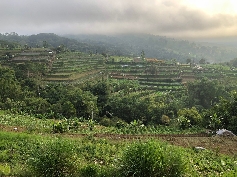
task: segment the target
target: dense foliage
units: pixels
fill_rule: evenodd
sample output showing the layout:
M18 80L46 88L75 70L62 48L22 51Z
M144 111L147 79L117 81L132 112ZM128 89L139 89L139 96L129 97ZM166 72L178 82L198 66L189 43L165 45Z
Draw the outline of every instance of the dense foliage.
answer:
M236 83L230 77L230 82L223 85L224 79L219 80L206 77L202 77L192 82L188 82L182 89L176 89L172 86L173 90L167 90L170 86L164 89L165 86L161 86L164 91L159 91L149 90L141 86L138 81L105 79L103 75L106 74L101 72L102 77L91 82L90 80L81 83L65 82L58 83L48 82L43 82L41 77L47 70L42 63L23 62L25 63L14 64L7 66L0 66L1 80L0 78L1 85L0 89L1 93L0 100L0 105L1 109L8 110L14 113L22 114L26 113L41 118L54 118L59 119L68 118L79 118L95 120L103 125L110 126L122 126L117 122L131 123L135 121L139 121L146 126L151 125L157 125L176 126L182 129L188 128L194 126L198 126L215 130L217 128L227 128L236 133L236 128L232 125L236 120L234 97L229 95L234 90ZM149 75L153 79L157 74ZM34 74L29 76L29 72ZM222 67L220 72L224 71ZM167 65L166 67L174 68ZM217 67L213 64L213 68Z

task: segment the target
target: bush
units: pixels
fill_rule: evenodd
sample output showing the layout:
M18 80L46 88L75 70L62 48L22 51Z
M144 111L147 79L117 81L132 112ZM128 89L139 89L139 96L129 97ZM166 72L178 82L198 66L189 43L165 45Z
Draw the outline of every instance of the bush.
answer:
M130 176L139 177L159 177L163 176L170 177L176 177L183 176L186 166L184 162L181 158L180 152L179 150L167 145L152 141L144 143L136 143L131 146L127 148L121 159L121 176L130 177Z
M60 122L62 121L59 122L54 124L53 127L53 133L63 133L67 131L67 122L63 121L65 122Z
M125 127L127 123L121 119L117 117L110 118L104 117L100 120L99 124L100 122L100 126L101 125L108 127L115 126L113 127L121 128Z
M178 117L184 117L188 120L189 120L191 125L200 125L202 122L202 118L198 111L195 107L193 107L189 109L189 108L180 109L178 112Z
M125 127L126 127L127 123L124 121L120 119L120 120L117 121L115 126L116 128L121 129Z
M77 171L76 159L74 154L73 151L72 145L68 142L59 139L51 141L42 143L40 146L33 149L32 153L28 161L28 164L30 168L33 172L35 176L42 176L59 177L70 176L74 176Z
M162 124L165 125L169 125L170 123L170 118L166 115L162 115L161 120Z
M183 116L179 116L177 120L178 122L179 128L183 129L187 129L187 128L191 127L191 125L190 120Z
M103 117L105 118L101 118L103 119L98 123L101 123L99 124L107 127L112 126L114 125L113 121L109 118Z

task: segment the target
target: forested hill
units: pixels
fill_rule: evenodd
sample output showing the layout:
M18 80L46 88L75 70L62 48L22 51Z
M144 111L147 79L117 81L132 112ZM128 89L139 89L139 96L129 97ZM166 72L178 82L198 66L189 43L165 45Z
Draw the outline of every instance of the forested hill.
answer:
M6 41L11 42L16 45L18 44L19 45L23 46L27 45L29 47L44 47L55 48L62 45L66 48L70 49L71 50L77 50L83 52L87 52L97 47L90 45L89 44L80 42L74 39L70 39L65 37L62 37L52 33L42 33L35 35L26 36L22 35L18 35L18 34L13 32L14 33L9 33L1 34L0 32L0 40L2 41Z
M108 36L102 35L69 35L65 36L73 39L90 44L103 46L109 52L116 55L128 55L139 56L141 53L141 51L144 51L147 58L170 59L177 59L177 61L184 62L189 58L198 61L201 59L204 59L209 62L213 63L229 61L237 57L237 50L233 48L215 45L213 43L209 45L192 42L185 40L178 40L171 38L160 36L145 34L123 34L121 35Z
M52 33L42 33L35 35L25 36L19 35L13 32L12 33L0 34L0 40L4 41L13 42L15 46L18 45L32 47L50 47L55 48L62 45L66 48L71 50L75 50L88 53L104 53L109 55L128 56L140 56L143 50L146 58L170 59L176 59L177 61L185 63L187 59L191 59L197 62L203 59L208 62L213 63L217 63L222 62L229 61L237 57L237 50L233 48L221 46L207 45L192 42L185 40L178 40L170 38L159 36L144 34L127 34L110 36L100 35L67 35L63 37Z

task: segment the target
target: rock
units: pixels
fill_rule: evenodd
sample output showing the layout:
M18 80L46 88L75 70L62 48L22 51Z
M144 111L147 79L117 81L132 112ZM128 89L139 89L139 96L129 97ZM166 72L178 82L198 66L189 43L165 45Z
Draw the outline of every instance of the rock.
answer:
M219 136L237 136L230 131L225 129L218 129L220 130L216 131L216 134Z
M195 147L196 150L207 150L203 147Z

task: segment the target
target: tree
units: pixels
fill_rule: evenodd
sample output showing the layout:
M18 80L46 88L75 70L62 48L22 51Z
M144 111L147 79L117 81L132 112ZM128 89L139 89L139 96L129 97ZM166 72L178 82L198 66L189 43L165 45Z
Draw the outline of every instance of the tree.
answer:
M138 99L136 99L136 97L128 95L124 96L120 95L116 95L112 97L111 97L109 101L109 104L111 108L111 113L112 111L113 115L118 117L122 119L128 123L136 119L139 119L140 116L138 114L139 110L136 111L136 108Z
M56 103L69 100L69 99L64 98L66 97L68 93L67 89L64 88L66 87L61 84L49 84L44 87L46 88L42 88L41 93L41 97L46 99L50 104L56 104Z
M63 103L62 106L62 112L63 116L71 118L69 117L72 117L76 115L76 109L75 109L73 104L69 101L67 101Z
M25 106L24 111L27 111L27 113L34 114L44 114L48 112L49 112L50 108L50 104L48 103L46 99L41 98L37 97L31 97L29 98L25 98L24 100L26 104L26 108Z
M97 107L98 107L100 112L100 116L104 116L108 110L105 109L107 104L110 91L110 87L108 83L106 82L108 81L100 81L92 85L88 85L86 89L85 87L86 90L90 91L93 95L97 97Z
M191 64L192 61L189 57L186 61L187 64Z
M68 92L65 98L65 99L70 100L76 110L76 117L93 118L91 117L98 114L97 101L97 97L92 94L91 92L87 91L83 91L80 89L73 89Z
M206 61L203 57L199 62L199 64L205 64L206 62Z
M235 91L230 92L230 93L228 98L222 98L219 103L214 105L209 111L209 112L205 114L205 119L206 119L212 124L216 124L216 122L218 126L212 128L224 128L233 131L233 133L237 134L237 114L236 110L237 106L237 92ZM208 125L210 126L209 123Z
M21 93L21 89L20 85L15 76L15 71L8 68L2 67L0 65L0 93L1 93L0 97L0 101L4 103L7 99L8 98L16 100L18 99Z
M217 80L210 80L207 78L202 78L202 79L192 82L190 82L187 84L187 88L189 100L188 105L191 106L198 106L204 108L210 108L214 103L218 101L218 98L224 94L224 86L220 84Z
M30 48L29 47L28 44L25 44L24 46L24 50L25 48L26 50Z
M142 49L141 55L141 59L144 60L145 60L145 53Z
M237 58L234 59L229 62L232 66L237 67Z

